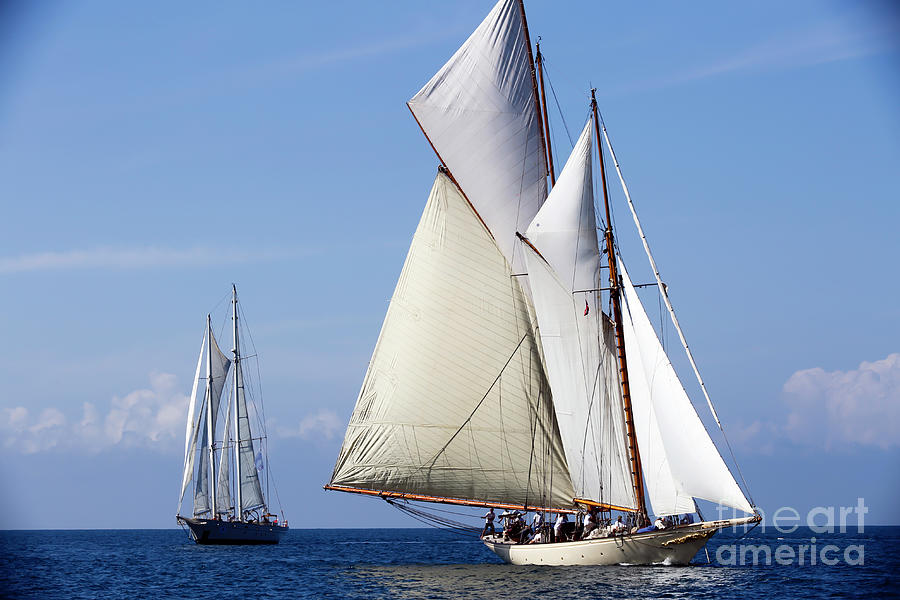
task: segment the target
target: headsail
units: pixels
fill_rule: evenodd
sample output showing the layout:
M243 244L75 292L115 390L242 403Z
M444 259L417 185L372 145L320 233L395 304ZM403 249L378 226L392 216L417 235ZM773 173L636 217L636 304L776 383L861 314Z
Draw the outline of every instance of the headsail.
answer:
M637 509L625 440L625 427L614 345L608 320L600 309L598 286L600 265L592 184L592 124L589 120L576 144L556 185L528 229L527 237L541 255L530 249L525 253L546 368L551 387L556 414L576 495L581 498L629 509Z
M184 495L191 480L195 461L201 411L197 403L197 394L203 360L206 353L206 332L205 330L194 378L187 416L185 450L182 487L178 504L179 510L184 499Z
M225 415L223 420L224 428L222 439L220 458L217 474L216 483L216 501L217 505L216 510L217 514L230 513L232 509L230 478L230 460L229 441L231 429L232 413L232 403L227 401Z
M679 380L661 344L629 278L623 263L619 261L619 269L622 276L625 306L623 313L626 348L628 357L634 415L645 480L654 514L663 515L694 512L693 498L700 498L750 513L755 512L736 482L705 429Z
M572 508L574 494L529 315L528 302L500 249L451 180L441 172L436 179L394 293L330 482L334 486L523 505Z
M216 423L219 404L227 375L231 362L220 350L213 334L209 330L210 344L213 350L212 356L206 359L211 362L212 379L208 383L203 403L200 409L201 415L197 427L200 431L199 459L195 483L194 506L194 514L199 515L210 511L209 486L210 467L209 463L210 457L209 451L211 440L215 440L215 430L213 429L211 439L206 423L207 411L211 411L212 423Z
M515 234L526 229L546 197L546 163L539 118L536 108L530 59L521 12L516 0L500 0L480 25L451 58L407 104L431 143L493 236L502 253L518 272L522 260Z

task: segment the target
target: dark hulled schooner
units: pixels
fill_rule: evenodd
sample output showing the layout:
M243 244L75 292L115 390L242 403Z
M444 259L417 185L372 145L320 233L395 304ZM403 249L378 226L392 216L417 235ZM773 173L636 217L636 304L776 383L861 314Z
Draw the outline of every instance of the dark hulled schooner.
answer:
M231 360L221 351L213 333L209 316L195 375L188 413L183 474L177 521L189 529L191 537L199 544L277 544L288 528L286 520L279 523L277 515L270 512L261 485L258 466L264 465L262 452L255 453L254 439L262 441L264 437L253 438L240 349L237 292L233 285L232 296L233 345ZM191 516L181 515L185 494L193 480L194 485ZM228 396L223 418L219 419L221 399L231 370L231 392Z

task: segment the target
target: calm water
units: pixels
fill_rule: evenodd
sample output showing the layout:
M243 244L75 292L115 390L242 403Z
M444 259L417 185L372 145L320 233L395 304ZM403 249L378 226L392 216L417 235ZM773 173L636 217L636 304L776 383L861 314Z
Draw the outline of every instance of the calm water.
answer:
M900 551L900 527L867 527L865 533L816 534L804 528L790 534L755 530L739 540L739 533L720 532L707 547L714 564L709 565L702 550L690 567L514 567L503 564L478 541L431 529L294 530L276 547L206 547L194 545L181 530L0 531L0 595L12 598L260 598L329 597L334 598L517 598L808 598L887 597L898 592L897 568ZM774 553L769 564L751 564L754 550L746 545L791 548L795 558L788 560L789 550L781 549L783 565L776 563ZM808 547L801 565L798 555L800 545L811 546L810 537L816 537L816 564L812 566ZM839 561L834 566L822 565L822 549L830 544L837 548L826 550L824 559ZM722 563L736 562L735 566L716 564L717 552ZM767 563L762 550L758 562Z

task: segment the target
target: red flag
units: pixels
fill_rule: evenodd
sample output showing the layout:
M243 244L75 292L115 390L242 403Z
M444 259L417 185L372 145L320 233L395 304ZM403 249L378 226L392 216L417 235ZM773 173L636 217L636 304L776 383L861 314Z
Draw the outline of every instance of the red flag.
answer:
M587 316L589 313L589 306L587 301L586 299L585 304L584 316Z

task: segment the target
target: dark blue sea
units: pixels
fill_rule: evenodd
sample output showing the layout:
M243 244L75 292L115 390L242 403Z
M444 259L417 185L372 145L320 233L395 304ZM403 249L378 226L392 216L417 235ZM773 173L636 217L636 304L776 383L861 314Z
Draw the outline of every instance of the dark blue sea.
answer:
M711 563L702 549L691 566L537 567L515 567L503 564L477 540L434 529L292 530L277 547L209 547L194 545L181 530L0 531L0 596L11 598L213 599L232 598L682 598L820 598L887 597L897 594L900 527L866 527L864 532L816 533L804 528L786 535L773 529L718 533L707 546Z

